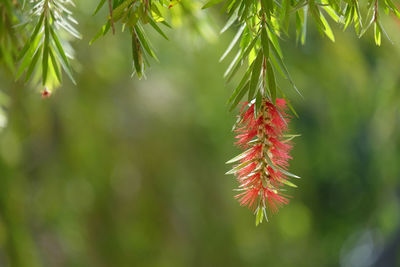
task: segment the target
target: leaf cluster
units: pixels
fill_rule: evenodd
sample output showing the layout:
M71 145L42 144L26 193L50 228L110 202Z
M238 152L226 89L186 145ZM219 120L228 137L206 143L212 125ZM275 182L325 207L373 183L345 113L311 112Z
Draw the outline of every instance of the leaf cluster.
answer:
M165 21L164 9L167 9L173 5L170 1L164 0L159 0L155 1L149 0L109 0L109 15L106 22L92 40L91 44L101 36L106 35L112 28L115 33L115 23L122 23L122 30L128 28L131 35L132 56L134 71L140 79L143 76L146 66L149 65L149 57L158 60L151 43L145 32L144 28L145 24L151 27L164 38L168 40L167 36L159 25L162 24L167 27L172 27ZM101 0L94 13L94 16L106 4L106 0Z
M237 47L239 48L225 73L228 83L244 66L245 70L243 75L228 101L232 111L247 94L247 101L255 101L258 110L260 99L266 97L275 102L277 95L286 99L285 95L277 83L276 73L280 73L291 85L299 93L285 65L282 51L278 41L289 34L290 24L294 22L297 42L305 44L308 21L309 16L321 34L327 36L331 41L335 41L335 37L329 21L339 24L345 31L350 25L354 25L355 32L359 38L374 24L375 43L380 46L382 33L390 40L384 29L380 20L380 11L384 10L387 14L391 12L400 18L399 10L392 0L370 0L366 2L355 0L281 0L277 1L269 0L228 0L224 1L218 0L211 0L202 7L207 8L223 2L222 10L228 15L227 23L220 32L224 32L231 27L236 27L236 34L221 58L222 60ZM289 105L290 109L296 114L293 107Z
M70 46L65 38L59 38L63 34L68 34L76 38L82 38L74 26L78 22L72 17L72 13L67 7L75 4L70 0L37 0L29 4L27 10L29 10L28 19L25 24L34 26L31 32L17 58L20 62L19 66L16 72L16 79L20 78L25 72L25 82L28 82L32 77L34 73L37 73L36 78L41 80L42 85L48 87L52 87L62 82L61 69L65 72L74 84L75 82L70 62L73 53L67 53L65 48Z

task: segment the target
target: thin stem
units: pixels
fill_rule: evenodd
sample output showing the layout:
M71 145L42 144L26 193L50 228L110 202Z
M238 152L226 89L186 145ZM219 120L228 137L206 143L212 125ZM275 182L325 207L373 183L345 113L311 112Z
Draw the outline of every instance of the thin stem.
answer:
M374 22L377 22L378 20L378 0L375 0L374 7Z

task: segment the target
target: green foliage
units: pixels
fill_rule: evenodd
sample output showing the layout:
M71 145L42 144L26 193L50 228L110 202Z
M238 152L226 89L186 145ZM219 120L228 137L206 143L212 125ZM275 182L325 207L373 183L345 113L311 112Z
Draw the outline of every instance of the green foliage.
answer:
M91 45L101 36L107 35L111 28L115 35L115 24L120 23L123 31L127 28L132 40L131 44L134 73L140 78L145 74L145 69L150 63L149 58L158 59L150 40L147 35L145 27L151 28L161 36L167 40L169 40L163 28L172 28L166 19L177 17L180 19L185 16L194 19L195 30L201 30L201 26L197 25L203 20L194 16L193 9L196 4L191 1L146 0L117 0L115 1L109 1L109 15L106 22L95 36L90 42ZM94 14L95 16L107 2L103 0L99 2ZM175 9L180 7L184 13L173 14L169 9Z
M72 50L68 55L65 51L65 47L69 45L65 38L60 39L59 35L64 34L68 34L76 38L81 38L80 33L74 28L73 24L77 24L76 20L72 17L72 13L67 7L75 4L70 0L38 0L27 3L25 9L28 13L26 16L28 21L27 24L35 26L26 41L18 56L21 61L16 76L17 80L25 71L25 82L28 82L33 77L35 77L34 83L41 78L42 85L51 89L62 82L61 69L62 68L74 84L75 82L69 60L72 56ZM29 32L31 27L27 27Z
M379 46L381 42L381 32L390 40L382 26L380 19L380 8L399 16L399 11L392 1L385 1L371 0L366 3L354 0L341 1L341 0L322 1L310 0L300 0L296 1L290 0L272 1L268 0L252 1L227 0L222 8L228 15L229 24L225 29L233 25L236 20L239 25L236 35L221 59L225 58L227 53L233 49L236 43L240 43L238 53L232 61L226 73L228 81L233 77L243 64L247 63L247 68L258 72L258 64L252 66L255 54L260 61L262 56L265 62L264 67L265 77L259 77L263 82L256 81L255 75L248 77L244 76L240 83L241 87L233 92L234 96L246 89L246 80L250 81L249 100L260 91L265 96L273 100L276 98L276 88L274 70L282 74L293 86L297 90L284 63L282 51L278 40L289 34L290 22L294 15L296 22L296 30L297 40L304 44L307 30L307 17L311 16L318 30L332 41L335 41L335 36L326 16L346 29L350 24L354 24L356 34L361 37L373 23L374 27L375 44ZM210 1L204 6L209 7L221 1ZM268 80L269 90L262 90L266 80ZM231 108L235 107L240 100L235 101ZM367 14L363 16L361 10Z
M108 13L105 23L94 37L90 43L107 34L111 30L114 34L117 23L131 35L131 47L134 72L139 78L143 76L151 58L158 60L153 46L148 36L147 28L150 28L168 40L165 28L171 28L169 20L180 21L184 18L189 18L187 25L209 37L211 33L206 34L204 19L196 14L201 6L204 10L220 3L228 16L226 24L220 32L224 32L234 25L238 28L236 35L221 58L225 59L230 52L239 46L239 50L227 70L226 75L228 82L244 65L257 71L259 64L251 65L256 56L263 62L261 72L265 73L257 85L253 74L248 77L250 84L248 93L249 99L259 93L272 99L277 96L273 84L274 72L282 74L296 89L283 60L283 54L278 41L291 32L291 23L295 20L294 28L298 41L304 44L308 25L308 17L310 17L319 31L333 41L335 37L329 21L342 25L345 30L352 24L359 38L373 25L375 43L380 46L382 36L389 38L381 22L381 11L391 13L400 18L400 13L395 3L391 0L370 0L366 2L355 0L282 0L278 1L264 0L212 0L202 4L196 1L140 0L99 0L92 15L97 15L102 9L107 7ZM5 16L0 25L0 59L15 75L18 80L24 72L26 82L33 78L34 84L41 80L42 85L48 87L57 87L62 81L61 68L75 84L70 60L74 52L68 43L71 36L79 39L81 37L73 24L77 24L69 7L74 5L71 0L46 0L24 1L2 0L0 4L0 12ZM247 86L246 79L237 91L244 97ZM267 90L260 90L266 83L274 88ZM20 62L17 68L16 61ZM271 82L267 79L271 76ZM23 40L25 44L21 46Z
M19 33L20 28L26 24L21 24L19 19L20 15L20 11L19 9L20 3L15 1L3 0L0 3L0 13L1 17L0 22L0 62L10 71L14 74L15 72L15 67L18 51L21 41L21 37Z
M145 25L149 25L157 32L166 39L168 40L168 38L161 28L157 24L161 23L168 27L170 27L168 23L165 20L160 9L168 8L169 2L165 0L155 1L148 1L122 0L113 2L107 22L96 36L91 42L92 44L99 36L107 34L110 28L112 27L114 33L114 23L121 22L123 29L128 28L132 38L132 52L134 71L140 79L144 75L145 67L148 63L147 57L151 57L157 59L153 48L150 41L146 35L143 26ZM105 1L101 1L94 14L98 12L105 3Z

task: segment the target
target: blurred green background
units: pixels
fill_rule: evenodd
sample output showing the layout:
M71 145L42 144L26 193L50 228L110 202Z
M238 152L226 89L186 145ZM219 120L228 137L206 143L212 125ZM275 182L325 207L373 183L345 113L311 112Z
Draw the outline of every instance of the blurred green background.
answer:
M219 63L218 59L235 33L229 32L219 36L202 27L209 40L190 32L187 22L173 31L169 30L170 41L161 40L156 34L151 35L161 63L153 62L146 79L139 81L130 77L132 67L129 36L123 33L101 39L89 47L88 43L104 20L105 14L91 17L97 1L77 1L76 14L84 40L73 42L79 62L74 61L78 85L74 86L68 81L48 99L41 99L39 91L15 82L4 69L0 73L0 88L8 97L8 126L0 132L0 266L294 266L400 266L400 75L400 23L388 17L385 25L394 43L384 40L381 48L375 47L371 34L359 40L351 30L344 33L335 26L336 44L324 38L311 25L306 46L297 46L293 37L282 42L288 68L305 98L299 97L283 79L279 82L301 117L292 119L291 132L302 134L296 141L290 170L303 178L296 181L299 188L289 190L292 202L267 222L255 228L255 218L248 209L240 207L234 197L235 177L223 175L230 168L223 163L238 153L231 130L236 115L227 111L226 101L235 84L225 85L222 77L228 62ZM211 26L217 34L226 18L215 9L208 11L213 15Z

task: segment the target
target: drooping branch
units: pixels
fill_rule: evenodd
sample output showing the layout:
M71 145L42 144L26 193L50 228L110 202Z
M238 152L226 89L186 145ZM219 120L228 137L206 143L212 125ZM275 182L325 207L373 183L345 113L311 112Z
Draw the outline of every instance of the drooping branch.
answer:
M62 82L62 78L61 69L63 69L70 79L75 83L72 69L70 65L70 61L73 57L70 50L68 54L65 50L67 41L60 38L60 32L62 31L76 38L81 38L81 36L74 26L78 22L72 17L72 13L66 6L75 6L71 0L37 0L27 7L29 20L33 22L34 27L30 36L23 47L19 55L21 62L16 74L17 78L21 77L24 72L26 73L25 78L26 83L33 77L34 83L41 78L42 85L46 88L53 88Z

